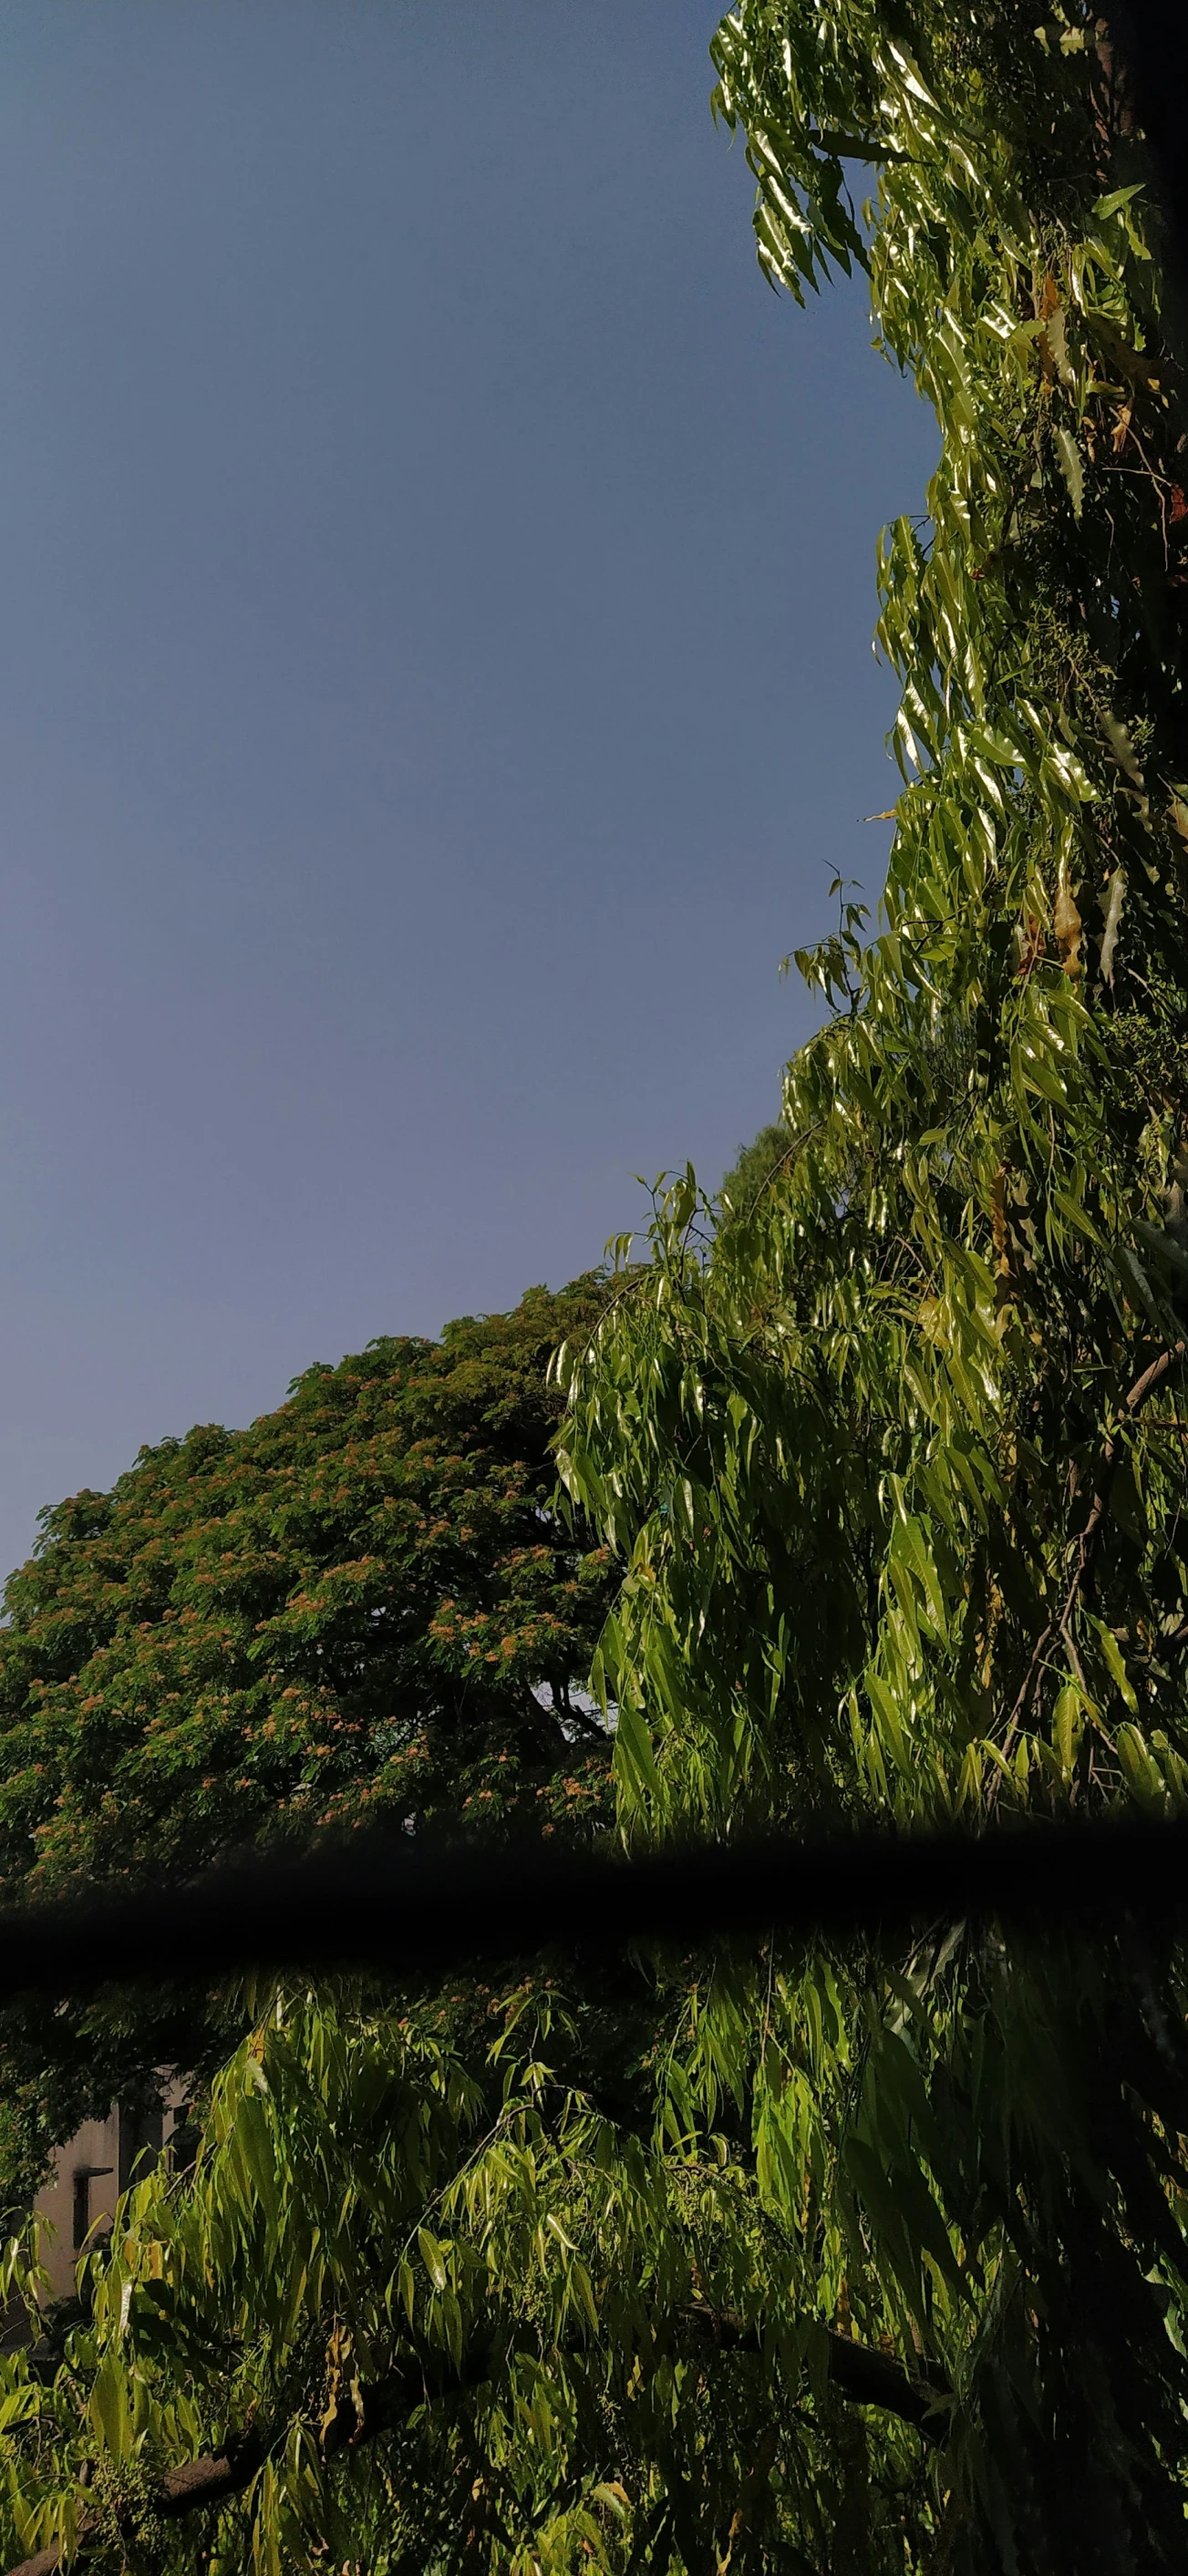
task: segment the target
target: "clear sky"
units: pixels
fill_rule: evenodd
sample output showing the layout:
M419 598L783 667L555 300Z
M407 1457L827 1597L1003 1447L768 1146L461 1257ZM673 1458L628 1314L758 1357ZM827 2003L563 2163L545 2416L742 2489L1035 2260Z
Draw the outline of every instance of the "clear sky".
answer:
M777 961L826 926L831 868L879 881L895 780L882 748L893 696L870 654L877 527L920 502L934 444L929 416L871 348L860 286L800 314L756 270L745 158L709 120L711 5L678 0L6 0L0 25L0 824L3 830L0 1567L27 1553L39 1505L112 1478L146 1440L271 1407L297 1369L389 1331L424 1331L583 1269L641 1208L633 1176L692 1158L711 1183L778 1103L779 1066L811 1020Z

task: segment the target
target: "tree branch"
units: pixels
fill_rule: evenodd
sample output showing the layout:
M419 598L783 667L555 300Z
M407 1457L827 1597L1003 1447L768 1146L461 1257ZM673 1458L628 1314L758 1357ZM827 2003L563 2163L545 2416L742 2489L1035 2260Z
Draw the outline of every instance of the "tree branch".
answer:
M933 2445L941 2445L946 2437L952 2390L942 2379L912 2379L893 2355L858 2342L836 2330L827 2331L828 2378L841 2396L856 2404L874 2406L913 2425ZM713 2350L762 2351L762 2330L732 2313L698 2306L684 2312L688 2321L696 2323L701 2339Z
M916 2428L931 2445L941 2447L948 2435L952 2391L947 2385L910 2378L893 2356L834 2332L829 2335L829 2379L843 2397L856 2404L872 2406L895 2415Z
M912 2379L892 2356L832 2330L827 2336L829 2382L844 2399L859 2405L876 2407L912 2425L930 2445L939 2446L946 2439L951 2391L938 2383ZM407 2365L362 2391L362 2407L344 2395L321 2433L321 2450L326 2460L383 2435L402 2414L427 2398L479 2384L492 2373L498 2354L490 2339L479 2339L436 2387L428 2387L422 2364ZM247 2487L263 2465L271 2445L256 2436L167 2470L151 2504L151 2511L169 2521L221 2505ZM761 2353L762 2331L731 2312L698 2307L684 2311L683 2324L694 2325L699 2341L707 2351ZM107 2544L111 2518L97 2510L84 2512L70 2563L84 2562ZM7 2576L56 2576L69 2555L59 2542L53 2542L9 2571Z

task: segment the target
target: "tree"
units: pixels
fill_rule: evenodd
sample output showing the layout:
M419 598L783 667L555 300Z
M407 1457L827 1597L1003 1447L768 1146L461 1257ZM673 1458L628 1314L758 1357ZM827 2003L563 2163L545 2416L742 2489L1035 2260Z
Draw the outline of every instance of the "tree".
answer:
M756 1202L795 1151L795 1141L791 1131L781 1122L771 1122L764 1125L748 1145L740 1146L734 1162L719 1186L714 1205L716 1231L720 1234L732 1224L746 1223L750 1218Z
M1180 1529L1188 1104L1182 409L1160 314L1159 234L1131 109L1100 22L1076 4L1037 24L1016 0L743 0L716 37L719 113L747 132L763 266L798 298L840 263L866 266L882 341L935 405L943 444L925 521L883 539L881 639L902 680L900 800L878 935L842 896L837 934L801 961L831 1013L787 1073L789 1152L719 1229L688 1175L657 1206L650 1267L568 1343L562 1464L572 1496L628 1567L595 1666L614 1705L619 1820L628 1838L736 1834L755 1822L994 1821L1183 1798L1188 1571ZM193 2496L222 2508L201 2530L207 2565L516 2571L1019 2570L1023 2576L1179 2567L1183 2550L1186 2047L1182 1952L1151 1953L1133 1926L1025 1945L985 1926L938 1926L909 1952L780 1948L641 1962L654 2027L631 2066L635 2112L600 2104L585 2059L598 2019L564 1961L488 1999L489 2053L453 2046L423 2013L281 1991L218 2081L194 2177L135 2193L61 2371L8 2364L13 2547L145 2548L188 2565ZM874 170L869 216L850 202L850 166Z
M591 1327L606 1293L593 1277L555 1295L536 1288L512 1314L459 1319L436 1341L391 1337L295 1381L286 1404L239 1433L207 1425L145 1451L109 1494L81 1493L46 1514L37 1555L8 1582L0 1644L0 1848L6 1893L58 1894L77 1883L187 1872L229 1849L378 1817L490 1833L526 1811L551 1830L590 1826L607 1804L606 1737L578 1692L608 1598L608 1553L557 1516L551 1447L559 1405L546 1386L547 1361L562 1333ZM243 2000L160 1990L55 2017L11 2010L0 2019L0 2083L7 2115L9 2204L29 2190L50 2137L66 2137L84 2112L150 2089L161 2064L209 2068L244 2022Z
M798 298L834 264L867 263L882 341L936 406L943 446L924 525L899 522L881 543L882 646L903 682L895 745L904 779L878 937L843 894L837 935L798 961L832 1016L788 1070L784 1113L797 1148L703 1262L695 1191L682 1181L658 1209L650 1295L623 1302L573 1369L572 1484L632 1563L601 1654L617 1702L620 1808L630 1832L732 1831L761 1818L1017 1821L1033 1813L1183 1801L1188 1582L1182 1526L1188 1110L1185 445L1180 375L1160 324L1158 236L1133 117L1104 26L1086 11L832 5L810 10L745 0L718 33L719 111L748 134L762 264ZM719 1979L717 2060L748 2099L759 2192L787 2212L799 2253L796 2304L927 2356L956 2395L938 2478L942 2560L1035 2568L1174 2564L1182 2546L1185 2049L1182 1957L1148 1959L1133 1929L1091 1953L1054 1935L1041 1956L965 1929L899 1959L797 1962L793 1974ZM850 205L845 170L876 166L879 203L868 228Z

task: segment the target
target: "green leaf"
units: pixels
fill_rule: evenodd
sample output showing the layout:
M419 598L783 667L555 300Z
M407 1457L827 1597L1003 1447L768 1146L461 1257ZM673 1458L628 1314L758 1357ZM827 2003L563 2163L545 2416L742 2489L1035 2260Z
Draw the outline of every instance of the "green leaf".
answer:
M126 2459L130 2449L131 2430L126 2377L117 2351L113 2350L104 2356L92 2380L88 2402L90 2417L108 2453L115 2459Z
M445 2290L447 2277L444 2253L439 2242L427 2228L419 2227L417 2233L417 2242L426 2271L434 2290L440 2293Z
M1119 1644L1108 1626L1095 1614L1087 1613L1088 1621L1100 1646L1109 1671L1125 1703L1132 1712L1137 1712L1138 1702L1133 1686L1129 1678Z

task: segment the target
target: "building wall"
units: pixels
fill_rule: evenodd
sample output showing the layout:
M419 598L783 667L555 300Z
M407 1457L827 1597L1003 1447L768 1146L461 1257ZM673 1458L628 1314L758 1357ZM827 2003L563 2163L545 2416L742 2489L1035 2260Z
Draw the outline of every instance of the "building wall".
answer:
M38 2195L34 2208L41 2221L41 2262L49 2277L48 2300L73 2296L78 2261L109 2235L118 2199L134 2180L141 2179L168 2143L186 2096L180 2079L166 2081L163 2110L148 2114L115 2107L104 2118L85 2121L72 2139L54 2151L54 2175Z

